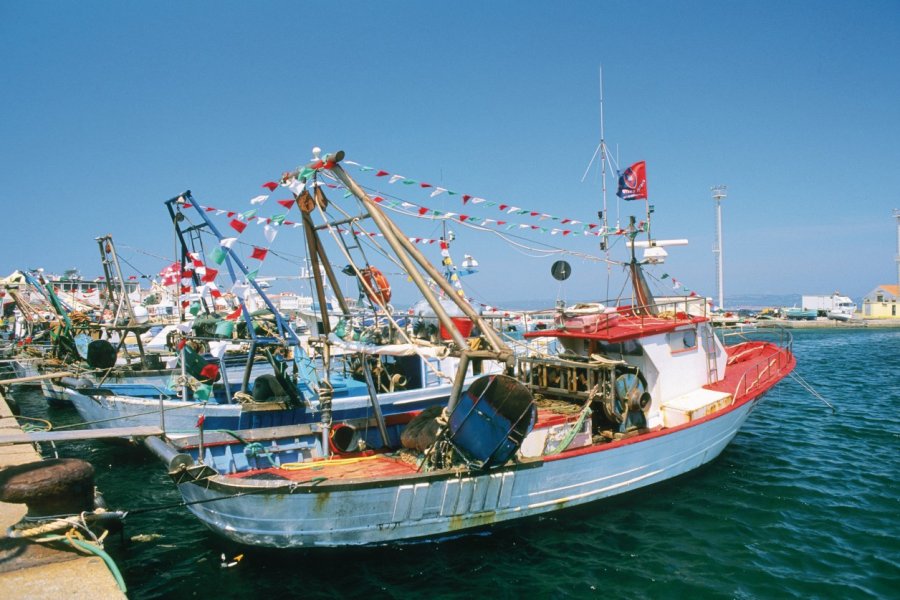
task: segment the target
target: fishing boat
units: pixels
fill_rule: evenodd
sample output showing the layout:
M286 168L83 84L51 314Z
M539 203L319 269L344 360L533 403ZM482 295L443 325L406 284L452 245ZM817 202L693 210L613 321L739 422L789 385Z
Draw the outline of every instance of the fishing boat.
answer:
M816 320L818 316L818 311L815 309L810 309L794 307L781 309L786 319L793 320Z
M395 422L406 421L400 437L369 435L363 444L304 444L296 432L283 431L241 440L218 437L204 449L203 439L181 446L150 437L147 445L163 459L189 510L213 531L242 544L273 547L326 547L386 544L450 536L588 503L650 486L688 472L717 458L764 396L795 367L789 332L776 342L736 337L725 343L714 334L704 299L687 297L657 302L651 295L633 250L629 266L634 292L625 299L581 304L577 310L553 309L547 329L526 333L531 338L552 337L563 350L558 354L512 355L495 331L448 285L443 289L482 334L486 349L477 351L458 343L461 374L471 362L490 357L508 366L504 373L484 375L465 389L458 374L445 408L395 416ZM284 184L314 179L324 170L360 200L403 262L416 253L397 227L342 168L340 151L285 176ZM423 281L417 281L421 292L454 340L461 333ZM358 433L366 423L323 424L336 437L344 427ZM627 233L633 239L639 230L632 221Z

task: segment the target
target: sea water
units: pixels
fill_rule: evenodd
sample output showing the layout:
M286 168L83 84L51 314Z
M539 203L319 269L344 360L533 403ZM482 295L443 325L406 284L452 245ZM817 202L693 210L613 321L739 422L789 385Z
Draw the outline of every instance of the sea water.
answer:
M105 545L123 573L130 598L254 598L258 597L333 598L487 598L900 598L900 329L794 331L795 371L835 407L836 413L789 378L772 390L722 455L701 470L627 495L437 543L340 550L271 550L238 546L205 529L180 503L181 498L159 462L141 447L109 442L74 442L57 444L58 455L86 458L97 468L97 483L111 508L135 511L126 518L123 535L110 538ZM13 392L25 413L68 424L80 420L72 408L48 408L36 391Z

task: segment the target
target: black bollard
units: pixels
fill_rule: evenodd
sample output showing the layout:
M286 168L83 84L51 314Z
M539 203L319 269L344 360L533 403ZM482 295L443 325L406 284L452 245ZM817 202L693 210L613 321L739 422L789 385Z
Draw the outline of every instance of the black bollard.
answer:
M94 470L91 464L79 459L63 458L41 461L8 467L0 470L0 501L11 503L25 503L28 508L27 517L45 517L57 515L67 515L94 510Z

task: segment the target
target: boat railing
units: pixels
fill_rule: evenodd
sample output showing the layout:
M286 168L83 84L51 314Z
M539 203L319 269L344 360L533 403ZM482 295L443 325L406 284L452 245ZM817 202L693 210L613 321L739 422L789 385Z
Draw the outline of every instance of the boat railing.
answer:
M732 400L732 405L750 394L759 386L778 376L778 374L788 363L792 354L792 336L790 332L782 327L781 332L769 331L769 336L762 332L755 331L727 334L741 337L746 341L764 341L759 338L769 337L766 341L771 341L772 334L778 335L780 339L775 343L785 352L778 352L773 356L767 356L757 359L752 366L743 373L735 389Z
M742 330L718 330L722 340L723 344L728 345L742 341L748 342L755 341L767 341L773 343L786 350L788 354L792 353L793 336L790 330L784 327L777 326L762 329Z

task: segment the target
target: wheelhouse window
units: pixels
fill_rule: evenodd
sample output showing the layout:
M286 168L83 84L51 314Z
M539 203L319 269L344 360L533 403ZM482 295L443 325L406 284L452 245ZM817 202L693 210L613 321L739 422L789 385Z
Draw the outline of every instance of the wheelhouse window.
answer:
M690 329L680 330L667 334L667 340L672 354L695 350L697 347L697 333L695 327Z

